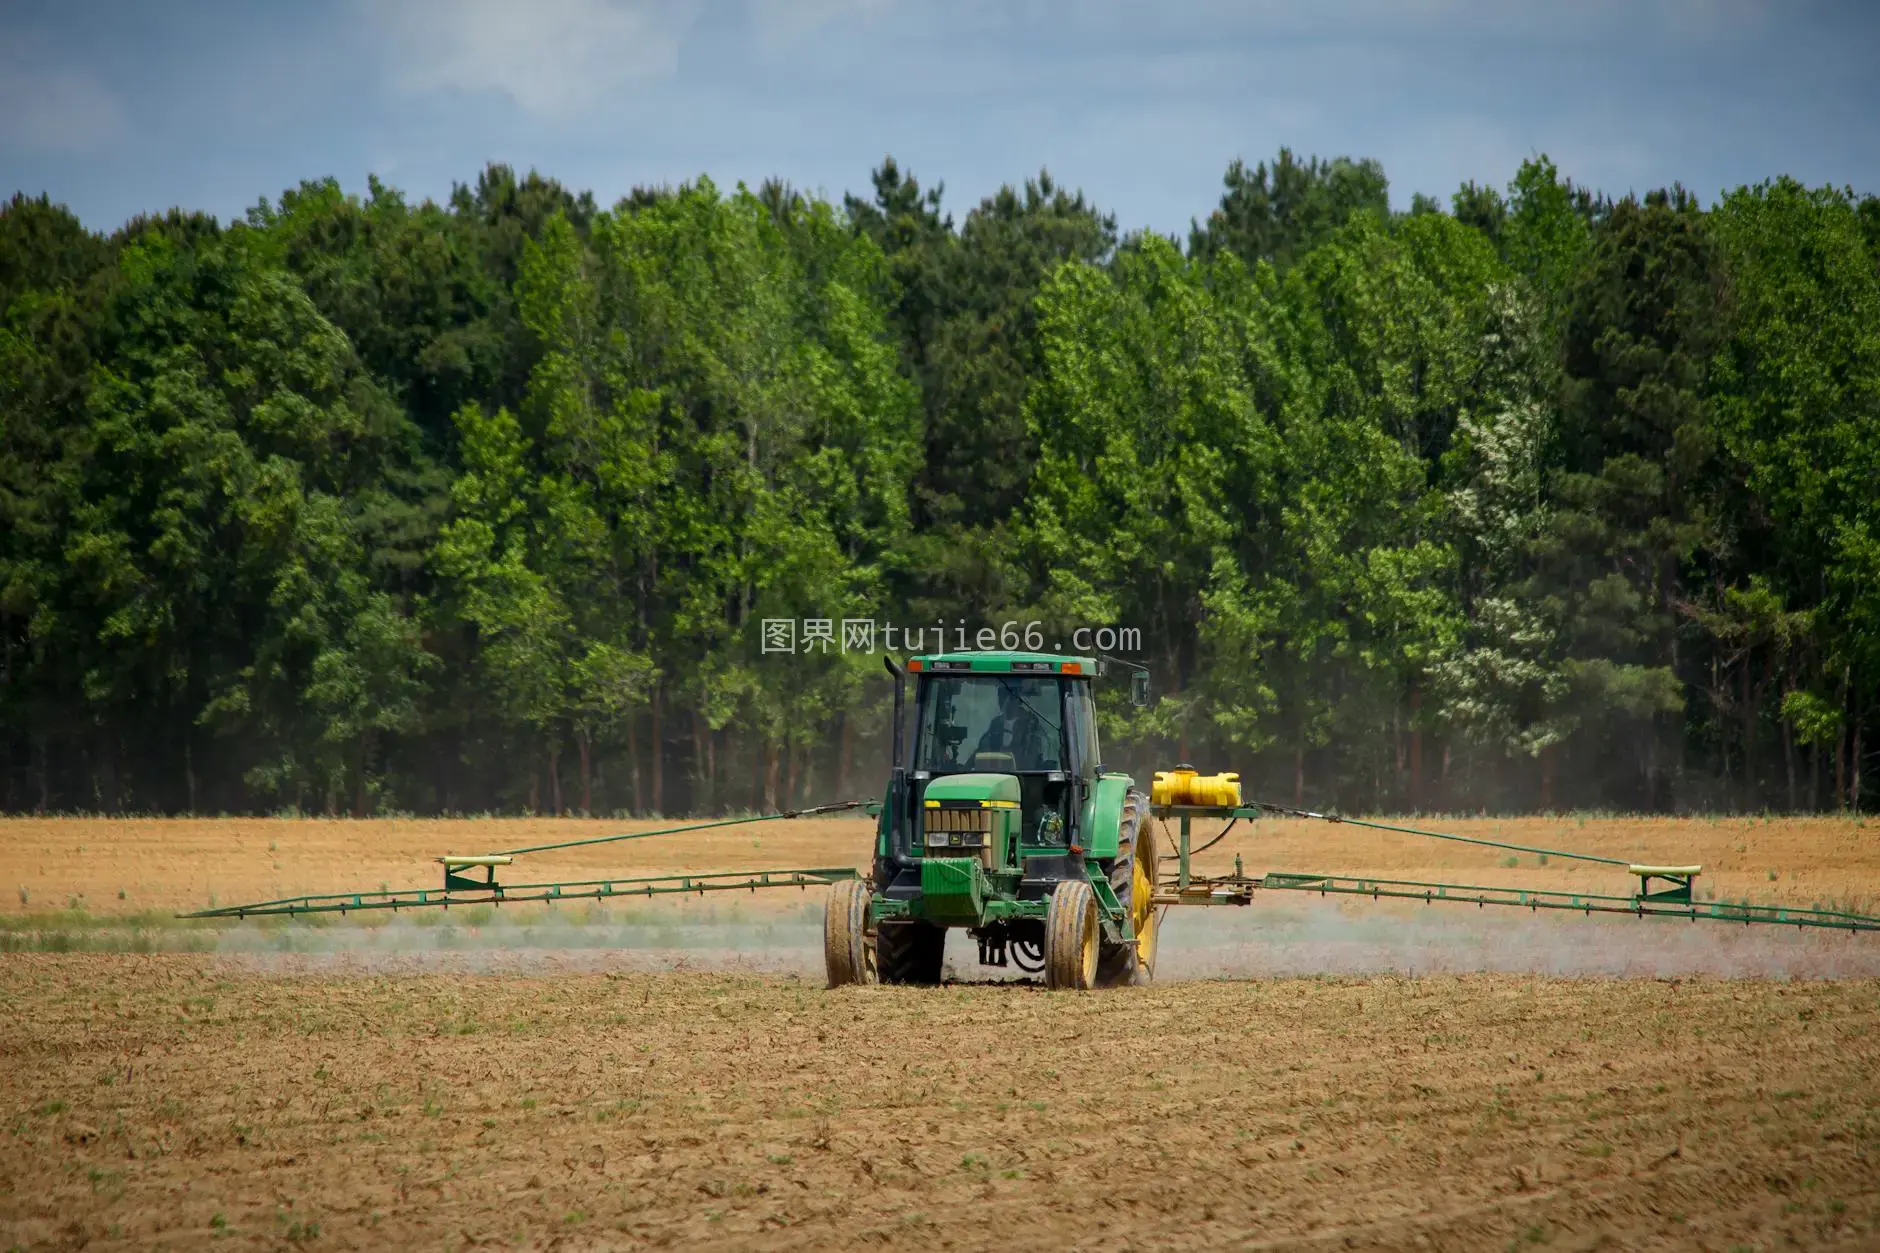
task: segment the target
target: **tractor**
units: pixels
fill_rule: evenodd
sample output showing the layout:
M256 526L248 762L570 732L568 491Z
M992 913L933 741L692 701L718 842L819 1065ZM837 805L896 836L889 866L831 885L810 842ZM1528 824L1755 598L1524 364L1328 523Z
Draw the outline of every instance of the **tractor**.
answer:
M904 667L886 661L894 680L893 751L889 780L878 809L872 871L866 877L835 884L825 906L825 958L829 983L935 984L940 982L947 931L962 928L976 943L981 964L1041 974L1050 988L1084 989L1147 982L1154 969L1157 918L1155 894L1158 851L1148 798L1128 775L1104 768L1092 689L1103 667L1096 658L1024 652L973 652L909 657ZM914 683L912 753L905 750L908 679ZM1147 674L1135 672L1132 699L1146 704Z

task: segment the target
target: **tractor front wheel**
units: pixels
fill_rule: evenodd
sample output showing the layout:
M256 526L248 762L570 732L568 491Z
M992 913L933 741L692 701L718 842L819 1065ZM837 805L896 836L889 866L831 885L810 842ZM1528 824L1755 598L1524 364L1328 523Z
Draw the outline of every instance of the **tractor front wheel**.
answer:
M1072 879L1057 884L1049 901L1046 922L1045 965L1047 988L1087 990L1093 987L1096 975L1100 932L1096 900L1088 880Z
M874 982L873 950L867 941L866 931L868 907L871 895L869 884L860 880L846 880L833 885L825 905L825 960L828 986L832 988L850 984L861 984Z

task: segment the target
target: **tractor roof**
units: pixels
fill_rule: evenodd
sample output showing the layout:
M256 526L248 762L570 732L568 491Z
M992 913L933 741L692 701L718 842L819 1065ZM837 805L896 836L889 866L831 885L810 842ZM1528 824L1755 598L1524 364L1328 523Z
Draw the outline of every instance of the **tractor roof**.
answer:
M908 669L918 672L1026 673L1051 673L1088 678L1096 677L1098 664L1094 658L1063 654L1007 651L947 652L914 656L908 659Z

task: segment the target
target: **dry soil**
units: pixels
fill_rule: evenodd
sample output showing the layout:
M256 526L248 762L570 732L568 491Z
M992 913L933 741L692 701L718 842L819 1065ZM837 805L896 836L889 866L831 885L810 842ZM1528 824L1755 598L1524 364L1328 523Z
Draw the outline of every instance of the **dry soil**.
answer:
M582 823L15 821L0 823L0 889L8 892L0 956L0 1247L41 1248L884 1247L1706 1248L1880 1248L1880 937L1285 898L1243 909L1172 913L1156 985L1080 996L992 982L955 946L949 968L969 981L931 989L821 987L816 902L792 892L746 898L286 926L167 926L152 913L301 891L430 883L430 857L622 828ZM1714 891L1760 901L1865 903L1880 889L1880 832L1846 821L1595 822L1446 823L1449 829L1655 861L1703 861ZM1323 824L1259 823L1208 856L1248 867L1628 890L1609 870ZM866 824L809 819L542 856L531 877L854 863L866 855ZM56 947L175 947L208 952L47 952Z

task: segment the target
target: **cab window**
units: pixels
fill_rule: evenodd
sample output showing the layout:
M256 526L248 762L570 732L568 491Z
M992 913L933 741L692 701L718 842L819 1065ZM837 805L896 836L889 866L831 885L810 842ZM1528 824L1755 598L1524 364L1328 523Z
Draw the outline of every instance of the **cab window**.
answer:
M1022 675L929 675L921 681L914 766L936 774L967 771L1028 773L1064 770L1064 732L1058 680L1024 676Z

